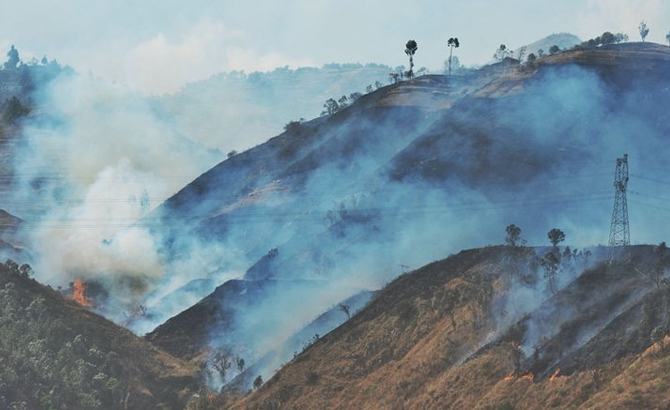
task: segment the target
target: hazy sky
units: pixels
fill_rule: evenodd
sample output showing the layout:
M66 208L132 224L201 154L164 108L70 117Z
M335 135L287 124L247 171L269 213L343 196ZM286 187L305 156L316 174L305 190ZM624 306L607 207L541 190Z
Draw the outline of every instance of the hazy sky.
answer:
M460 39L461 48L456 51L462 63L469 65L486 63L501 42L514 49L553 33L570 32L584 39L592 38L607 30L626 32L632 40L639 40L637 26L642 19L646 20L650 29L648 41L666 43L665 37L670 29L670 0L567 0L550 2L538 0L425 0L419 1L371 0L191 0L187 2L171 0L0 0L0 47L7 49L11 43L16 45L24 61L45 55L80 71L122 83L149 93L173 92L187 82L202 79L219 72L232 70L265 71L280 66L319 66L331 62L377 62L395 66L407 63L403 49L407 39L415 39L419 46L415 59L417 66L439 71L447 55L446 40L454 35Z

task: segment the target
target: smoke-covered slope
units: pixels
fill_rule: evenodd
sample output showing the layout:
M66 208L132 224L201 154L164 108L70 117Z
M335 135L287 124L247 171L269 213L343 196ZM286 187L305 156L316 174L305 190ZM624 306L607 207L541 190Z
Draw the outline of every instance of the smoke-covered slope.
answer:
M651 44L625 44L585 50L577 50L539 59L536 64L519 66L508 60L459 77L426 76L377 90L364 96L347 109L299 125L253 149L229 158L192 182L142 222L158 240L162 260L172 268L147 300L151 321L140 322L136 328L141 331L157 321L163 321L191 305L174 303L178 294L185 302L199 296L179 287L193 279L206 278L213 284L244 277L252 287L267 280L324 284L293 287L291 293L271 287L243 308L228 310L229 323L244 323L225 344L228 327L207 324L211 347L239 354L242 346L247 357L260 357L272 342L285 337L327 309L360 290L378 288L409 267L417 267L463 248L501 242L505 227L512 222L522 227L527 240L546 242L546 232L553 227L564 229L571 244L582 246L606 241L612 202L612 172L616 158L627 152L638 178L630 181L639 189L631 193L631 221L638 241L658 243L665 237L661 222L668 208L657 202L662 186L654 176L669 164L663 153L670 130L667 113L668 105L670 54L668 47ZM162 329L162 338L180 329L168 326ZM190 326L204 326L211 318L206 317ZM199 269L188 263L197 258Z
M401 408L451 409L626 408L663 408L670 400L665 379L668 368L668 285L655 286L652 279L658 270L667 271L667 249L644 247L627 248L615 263L601 262L607 250L579 251L501 247L491 247L465 251L402 276L384 288L371 304L346 323L314 343L282 369L259 390L233 408L258 409L296 408L362 409ZM553 292L540 259L548 252L560 252L559 275Z
M380 87L387 83L390 73L396 70L388 66L373 64L330 64L320 68L305 67L296 69L279 68L271 72L255 72L251 73L237 72L218 74L206 80L187 85L177 93L156 98L153 106L167 118L171 118L174 128L209 147L217 148L224 152L246 149L265 141L268 137L277 133L289 122L316 117L324 109L323 104L329 99L340 100L343 96L347 99L353 94Z
M31 270L10 262L0 265L0 408L46 409L63 408L92 409L147 409L151 408L182 409L198 388L198 368L177 359L158 349L124 329L95 314L71 300L66 299L58 292L27 277Z

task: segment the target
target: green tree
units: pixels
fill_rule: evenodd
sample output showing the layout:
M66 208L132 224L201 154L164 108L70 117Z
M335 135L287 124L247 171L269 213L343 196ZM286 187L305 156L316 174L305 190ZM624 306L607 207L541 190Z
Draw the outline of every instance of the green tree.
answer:
M263 384L263 380L261 375L259 375L253 382L253 388L256 390L260 388Z
M5 64L5 69L14 69L18 66L20 62L19 53L17 49L12 44L10 49L7 53L8 60Z
M560 53L560 47L556 45L552 45L549 49L550 56L558 53L559 51Z
M231 359L229 355L224 352L219 351L214 355L212 367L218 372L223 380L225 380L227 371L233 364Z
M557 280L560 268L560 254L556 251L551 251L544 255L540 260L540 264L544 271L544 276L548 281L548 287L551 293L555 293L557 289Z
M649 32L649 28L648 28L646 23L643 19L639 25L638 28L640 36L641 36L642 42L644 42Z
M502 61L503 60L510 55L511 51L507 49L507 47L505 44L501 44L496 51L493 56L494 59L498 61Z
M615 39L615 43L627 42L629 39L628 35L620 32L615 34L614 35Z
M450 52L448 62L448 75L451 76L452 68L453 49L455 48L459 48L460 47L460 43L458 39L459 38L454 37L453 38L449 38L447 42L447 46L450 48Z
M329 115L336 113L340 108L338 103L333 98L329 98L324 104L324 106L325 110L320 114L324 115L328 114Z
M565 240L565 236L564 232L559 229L555 228L553 228L547 234L550 241L554 247L557 247L558 243L559 243Z
M533 65L536 62L537 58L535 54L534 53L530 53L527 58L527 61L529 65Z
M507 235L506 234L505 240L506 244L510 246L515 247L524 242L521 238L521 228L520 228L514 224L511 224L506 227L506 231Z
M344 95L339 98L338 102L340 109L346 108L349 104L349 102L347 96Z
M523 46L518 49L518 51L517 58L520 64L522 62L524 57L525 57L527 48L526 46Z
M616 42L616 38L614 34L608 31L606 31L600 36L601 44L604 45L612 44Z
M304 124L305 120L304 118L300 118L300 119L296 121L294 120L291 121L284 126L284 131L289 132L295 132L299 130L303 124Z
M348 320L349 318L350 320L350 307L347 305L343 304L339 304L339 310L346 314Z
M413 58L418 48L417 42L414 40L408 40L406 44L405 53L409 58L409 62L410 64L409 69L407 72L407 77L410 79L414 78L413 77L413 66L414 68Z

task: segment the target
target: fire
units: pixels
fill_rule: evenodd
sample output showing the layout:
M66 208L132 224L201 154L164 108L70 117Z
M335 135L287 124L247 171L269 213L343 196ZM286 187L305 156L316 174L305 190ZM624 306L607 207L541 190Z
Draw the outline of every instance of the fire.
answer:
M527 380L533 382L534 380L534 375L533 373L529 371L520 376L517 377L517 373L516 370L512 370L507 376L505 376L503 380L507 381L518 380Z
M551 374L550 381L554 381L558 379L561 370L559 369L561 368L556 368L556 369L552 375Z
M532 382L534 381L534 374L530 371L524 374L525 375L520 376L519 380L528 380Z
M85 296L86 287L82 280L77 278L74 282L73 292L71 298L75 301L81 305L86 307L90 307L93 305L91 300Z

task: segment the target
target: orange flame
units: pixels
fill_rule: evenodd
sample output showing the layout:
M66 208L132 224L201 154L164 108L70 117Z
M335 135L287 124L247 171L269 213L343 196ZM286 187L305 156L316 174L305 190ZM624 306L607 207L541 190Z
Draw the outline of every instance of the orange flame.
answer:
M534 375L533 373L529 371L520 377L519 380L528 380L532 382L534 381Z
M532 382L534 381L534 375L532 372L528 371L522 375L517 377L517 372L516 370L512 370L507 376L505 376L503 380L508 381L517 380L528 380Z
M81 279L75 279L74 284L73 292L71 298L75 301L81 305L86 307L90 307L93 305L91 300L85 296L86 287Z
M561 368L556 368L556 369L550 378L550 381L554 381L558 379L561 370L559 369Z

